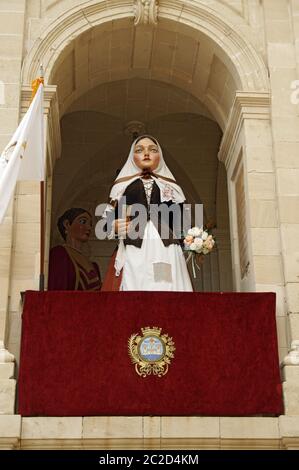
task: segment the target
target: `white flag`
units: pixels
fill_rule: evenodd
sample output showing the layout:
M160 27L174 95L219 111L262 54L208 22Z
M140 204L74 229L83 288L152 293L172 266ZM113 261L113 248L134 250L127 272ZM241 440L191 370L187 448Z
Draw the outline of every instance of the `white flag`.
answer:
M34 180L43 181L45 168L44 141L43 110L43 85L40 84L37 92L29 108L10 141L2 153L0 159L0 223L2 223L4 217L11 198L18 180Z

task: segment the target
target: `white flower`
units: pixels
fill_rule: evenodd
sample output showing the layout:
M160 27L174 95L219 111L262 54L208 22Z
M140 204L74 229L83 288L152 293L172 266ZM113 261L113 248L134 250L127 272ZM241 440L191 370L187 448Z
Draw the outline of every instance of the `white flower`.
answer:
M203 243L201 239L199 238L195 238L193 243L191 243L190 248L191 251L196 251L194 252L199 253L201 252Z
M198 237L196 237L195 239L194 237L194 241L193 243L198 247L196 248L197 250L200 249L202 247L203 243L202 239Z
M200 237L203 231L202 228L197 227L193 227L194 238L195 237Z
M203 230L202 236L202 240L206 240L208 237L208 232L204 231Z
M188 230L188 235L195 237L197 237L201 236L202 232L203 232L202 228L196 227L192 227L192 228Z

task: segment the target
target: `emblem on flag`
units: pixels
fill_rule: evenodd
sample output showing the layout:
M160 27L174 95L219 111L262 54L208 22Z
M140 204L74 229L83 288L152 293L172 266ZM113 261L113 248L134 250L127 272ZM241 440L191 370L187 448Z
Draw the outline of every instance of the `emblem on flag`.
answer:
M149 375L154 375L161 377L167 374L171 361L174 357L175 345L171 337L166 334L161 335L162 329L157 327L149 328L151 327L141 328L142 335L136 334L131 335L128 341L128 350L133 364L135 364L135 370L138 375L142 377L145 377Z
M3 163L4 166L8 163L11 156L13 152L16 145L17 145L17 141L15 141L4 150L3 153L0 158Z

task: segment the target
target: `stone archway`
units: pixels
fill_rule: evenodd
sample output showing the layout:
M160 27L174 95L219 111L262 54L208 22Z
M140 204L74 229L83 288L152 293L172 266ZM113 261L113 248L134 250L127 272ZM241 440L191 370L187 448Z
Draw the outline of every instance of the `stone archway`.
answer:
M214 9L200 3L183 5L174 0L170 0L167 5L159 4L159 20L169 20L178 25L187 26L202 33L213 41L222 52L227 65L237 82L238 90L243 91L268 91L269 85L267 70L260 56L254 48L238 30L220 15L216 13L217 9L221 12L224 6L222 2L214 2ZM137 14L130 1L117 1L108 6L106 1L93 0L75 7L59 17L44 30L24 60L22 75L22 82L27 85L38 74L41 57L45 70L45 80L49 82L56 61L67 45L81 34L99 25L118 20L132 19Z
M70 110L73 104L89 92L91 88L122 79L127 80L134 77L148 79L148 70L153 78L188 92L202 103L205 108L218 123L224 134L219 158L225 164L229 176L228 189L230 196L230 228L233 247L234 288L238 290L255 289L249 225L249 213L241 214L236 202L236 198L248 199L246 184L240 185L242 193L236 196L235 189L237 182L234 178L236 162L246 157L241 148L246 147L246 139L253 140L256 131L250 136L244 134L243 119L267 119L269 102L267 70L261 58L254 48L234 26L223 20L221 13L216 13L215 5L221 11L224 7L222 2L215 2L214 9L201 4L181 5L174 1L159 4L158 22L155 2L151 2L148 12L142 2L135 2L137 9L133 10L131 2L115 2L107 8L105 2L94 1L75 7L49 25L26 57L23 66L23 82L28 83L36 74L42 56L46 82L58 85L60 117ZM175 62L182 50L192 52L192 70L181 69ZM129 55L125 40L118 43L122 29L132 36L128 39L134 44L134 50ZM159 44L160 64L165 58L165 67L156 67L151 54L155 44ZM96 60L86 53L90 44L100 44ZM246 220L248 236L236 235L240 229L240 220ZM118 48L123 54L121 62L116 64L113 54ZM226 236L218 233L223 246L227 246ZM133 26L133 15L139 26ZM110 37L106 45L104 36ZM237 137L243 144L237 145ZM158 27L149 25L157 22ZM232 146L232 136L235 140Z

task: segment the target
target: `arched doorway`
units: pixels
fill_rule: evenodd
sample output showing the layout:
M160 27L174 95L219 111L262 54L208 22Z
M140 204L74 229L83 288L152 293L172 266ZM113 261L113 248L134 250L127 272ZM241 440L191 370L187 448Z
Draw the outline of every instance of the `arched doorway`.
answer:
M75 206L88 208L94 215L97 204L108 201L109 190L117 168L121 167L126 157L132 138L125 124L137 120L142 123L146 131L156 136L162 144L168 164L184 189L189 202L204 204L205 221L212 221L226 238L227 246L230 246L225 167L218 159L217 154L222 134L217 124L200 102L183 90L158 81L134 78L129 80L110 82L94 88L74 102L61 120L62 146L62 156L56 163L53 176L52 217L51 246L60 243L60 238L56 226L56 220L67 208ZM228 248L227 253L227 262L219 266L218 254L217 250L209 256L194 281L197 290L216 291L232 290L231 276L226 275L231 272L230 253ZM98 263L104 277L107 264L115 246L115 241L99 241L94 238L89 244L89 253ZM217 226L217 214L221 200L222 217ZM106 96L106 103L98 102L98 97ZM222 191L218 188L222 183Z
M87 7L76 7L51 25L43 34L39 45L32 49L25 61L23 72L25 81L35 74L38 57L42 54L46 61L46 81L57 86L63 128L67 129L71 120L78 122L88 116L88 123L94 115L94 124L106 115L105 126L118 127L119 134L130 120L140 120L161 137L168 126L168 135L182 136L180 121L185 124L198 119L197 130L210 124L215 126L215 133L211 140L214 156L207 161L202 159L201 152L188 154L193 156L188 163L181 150L190 142L190 135L175 144L181 156L175 155L176 150L169 150L170 157L181 170L188 166L194 180L189 178L188 186L201 194L196 195L206 206L216 220L218 233L216 233L221 254L210 269L204 290L246 290L254 288L254 279L248 215L244 209L244 202L247 198L246 169L242 164L245 157L242 151L250 137L250 133L245 134L237 119L243 120L245 105L250 114L253 106L258 106L260 113L267 114L268 98L267 90L268 84L265 66L254 49L245 42L244 38L210 9L202 5L190 6L193 16L190 22L190 11L183 9L177 18L177 5L174 1L169 9L160 8L158 25L154 27L147 24L135 27L131 13L119 12L116 7L104 12L102 2L94 2ZM219 159L226 165L227 179L223 165L216 160L216 149L221 138L220 128L224 132ZM62 207L53 195L53 218ZM69 189L76 183L76 171L73 167ZM233 268L230 267L230 236L232 241ZM244 139L231 145L236 133ZM63 158L57 167L55 178L58 182L59 165L63 166ZM226 178L229 183L229 198L226 197ZM228 221L227 198L230 206L230 225ZM109 134L106 129L102 134L102 143ZM68 143L73 138L63 130ZM124 135L122 148L129 142ZM194 171L195 166L200 173L200 178ZM199 136L193 126L193 136ZM93 148L91 152L93 158L97 151ZM86 20L81 22L82 11ZM221 272L225 275L221 284ZM174 119L170 125L169 115ZM202 143L197 141L194 148ZM115 149L115 155L121 150ZM166 144L171 148L171 141ZM108 171L110 183L112 178ZM185 175L188 180L188 170Z

